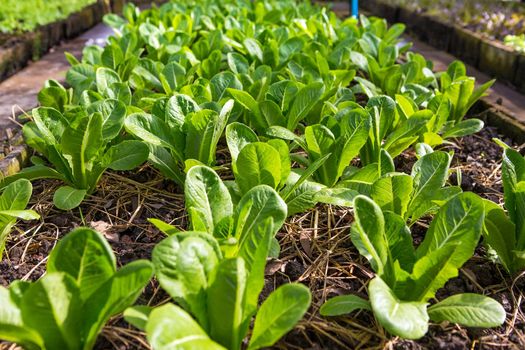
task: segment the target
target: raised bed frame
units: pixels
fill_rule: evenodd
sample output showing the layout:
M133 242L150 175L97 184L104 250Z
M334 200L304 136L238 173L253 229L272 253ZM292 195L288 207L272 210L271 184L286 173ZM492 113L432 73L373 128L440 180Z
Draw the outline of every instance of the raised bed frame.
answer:
M439 49L450 53L467 63L493 76L499 80L514 86L521 92L525 92L525 54L520 54L502 43L488 39L476 33L455 24L430 15L410 10L401 6L396 6L380 0L367 0L359 2L362 8L374 15L385 18L390 22L400 22L406 25L408 33L419 39Z
M26 65L30 60L39 58L53 47L65 39L72 39L101 21L104 15L110 12L117 1L101 0L97 0L97 2L84 8L77 12L71 14L68 18L37 27L34 31L21 34L15 34L0 47L0 80L3 80L17 72Z
M70 14L68 18L60 20L38 27L33 31L20 34L14 34L3 43L0 47L0 82L19 71L28 64L29 61L36 60L46 53L53 47L57 45L63 40L74 38L101 22L105 14L112 13L121 13L126 0L98 0L93 4L88 6L77 12ZM138 5L166 2L161 0L135 0L130 1Z

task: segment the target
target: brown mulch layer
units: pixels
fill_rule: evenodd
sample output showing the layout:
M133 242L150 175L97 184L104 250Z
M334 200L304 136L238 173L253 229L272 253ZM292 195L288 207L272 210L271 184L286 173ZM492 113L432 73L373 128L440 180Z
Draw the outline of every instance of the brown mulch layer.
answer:
M351 209L329 206L319 206L312 210L290 218L278 234L282 249L279 259L269 261L267 267L267 282L262 295L266 295L283 283L298 281L310 287L313 295L313 304L302 322L273 348L282 349L525 349L525 323L523 297L525 280L522 276L512 279L497 265L487 259L484 247L480 245L474 257L462 268L459 277L451 279L436 297L442 299L449 295L465 292L483 293L500 301L508 313L507 322L501 328L484 330L463 328L453 324L432 324L427 335L418 341L404 340L387 335L369 312L355 312L345 317L323 318L318 313L319 308L327 298L337 295L353 293L366 298L366 285L374 274L366 260L360 256L349 240L349 228L353 219ZM69 212L62 212L52 206L52 196L59 183L52 181L39 181L34 184L34 195L31 205L45 219L39 222L20 222L12 233L3 260L0 264L0 284L6 286L15 279L35 280L44 273L48 254L59 238L75 227L86 225L94 227L105 235L114 249L119 266L140 258L150 258L153 245L163 239L163 235L148 222L147 218L158 218L185 229L187 223L184 207L184 197L180 189L171 182L164 179L154 170L146 166L133 173L109 173L102 178L98 191L84 202L81 207ZM467 137L442 147L455 153L450 181L455 186L460 172L461 188L497 202L502 202L502 189L500 174L501 149L491 140L496 136L511 144L511 140L499 136L495 129L488 127L476 135ZM108 324L99 338L96 349L148 349L144 336L117 317ZM153 280L145 290L138 303L156 305L169 299ZM411 151L398 158L397 168L408 173L416 158ZM424 224L414 226L414 235L424 234ZM0 349L9 349L9 345L0 345Z

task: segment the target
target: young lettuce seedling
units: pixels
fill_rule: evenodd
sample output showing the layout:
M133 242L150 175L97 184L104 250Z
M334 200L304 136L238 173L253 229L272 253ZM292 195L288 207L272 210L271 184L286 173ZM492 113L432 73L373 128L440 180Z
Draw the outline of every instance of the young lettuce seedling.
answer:
M450 97L444 94L439 94L427 100L427 113L430 113L431 118L427 120L425 127L420 133L419 140L433 147L444 143L449 138L457 138L473 134L480 131L483 127L484 123L480 119L470 118L464 121L462 116L458 122L451 120L453 104ZM417 103L413 99L408 96L402 95L396 95L396 101L398 110L400 115L407 116L413 115L418 109Z
M369 196L383 209L391 211L399 215L411 225L412 225L423 216L434 213L439 209L439 207L461 192L461 188L456 186L446 186L452 155L442 151L436 151L422 156L413 166L411 175L399 173L390 173L380 178L371 185Z
M364 166L376 164L380 167L389 167L393 162L392 160L418 141L433 113L429 110L416 111L407 117L402 117L396 109L396 102L388 96L377 96L370 99L365 109L355 103L351 103L332 116L326 116L320 124L313 125L306 127L304 141L300 143L302 148L307 151L309 159L316 160L330 152L330 158L314 173L314 178L321 183L329 187L334 187L345 173L353 158L359 155L361 162Z
M365 165L376 163L380 164L385 151L391 158L395 158L410 147L411 145L415 144L424 132L427 124L433 115L433 112L427 109L420 110L417 108L409 111L405 108L405 113L402 112L402 105L388 96L374 96L367 102L366 109L371 117L371 125L370 134L366 143L359 153L362 164Z
M117 271L115 257L110 246L99 233L87 228L78 228L60 240L49 256L46 275L35 282L14 281L9 288L0 287L0 339L16 343L27 349L47 349L88 350L93 348L98 335L107 321L112 317L133 304L153 275L153 268L150 262L143 260L134 261Z
M411 226L423 216L435 213L439 208L450 199L461 192L461 188L454 186L445 186L448 178L452 155L441 150L424 154L414 164L410 175L393 171L393 167L388 166L381 169L378 164L371 164L348 174L346 179L340 182L334 188L321 190L315 198L321 202L336 205L353 206L353 199L359 194L369 196L383 211L390 211L399 215Z
M508 272L512 274L517 274L525 268L525 159L520 153L500 142L504 148L502 167L502 178L504 190L504 202L506 211L496 204L488 200L484 200L486 212L484 230L484 237L488 246L494 250L498 257L499 261Z
M255 349L270 346L291 329L305 313L310 304L310 292L306 287L296 284L285 285L274 291L258 310L259 295L264 285L264 272L267 258L274 247L275 235L284 222L287 212L286 205L277 192L265 184L251 187L235 206L227 188L213 169L203 166L195 166L188 171L185 185L186 205L190 220L190 232L180 232L168 224L151 220L155 225L169 236L154 248L152 257L158 282L182 308L169 304L153 310L144 307L130 308L126 313L126 318L129 322L146 331L151 345L156 349L168 349L170 343L186 340L194 346L205 346L211 349L239 349L247 333L253 316L257 313L249 349Z
M247 124L262 132L268 128L274 126L286 127L290 131L295 131L299 125L317 105L320 99L325 99L331 96L331 94L323 98L325 90L324 84L317 82L301 87L297 84L291 81L283 81L276 84L269 89L267 99L259 102L252 97L249 93L242 90L230 89L227 90L240 105L244 107L249 117L244 118ZM285 89L285 92L275 93L277 88Z
M466 75L466 69L464 64L459 61L452 62L445 72L440 73L440 88L436 90L436 94L427 98L425 102L428 109L433 112L433 116L428 122L420 140L432 146L438 145L443 143L445 139L461 137L475 133L481 130L484 124L481 120L474 118L464 119L468 111L479 99L485 95L487 90L493 85L494 79L475 89L475 79ZM408 114L417 109L420 102L416 102L417 96L396 95L396 101L398 102L399 110L402 114Z
M159 99L153 107L152 114L140 113L134 113L125 120L125 128L129 133L142 140L149 146L149 161L167 177L182 185L184 184L184 169L196 164L213 165L215 161L217 145L226 125L233 106L233 100L226 101L220 112L201 108L187 95L176 95L168 99Z
M376 96L380 94L385 94L392 97L401 92L409 93L412 89L420 92L424 99L426 94L432 94L427 87L435 82L435 78L432 72L428 67L428 63L423 56L409 52L406 55L406 62L402 64L397 64L401 54L410 48L406 46L400 50L398 40L393 40L389 43L382 40L372 33L368 32L362 35L358 42L359 47L364 53L353 51L350 56L353 63L367 73L369 79L367 80L357 76L356 80L359 84L352 89L357 92L364 92L370 97ZM394 25L388 30L393 32L398 31L399 36L404 30L404 26Z
M1 261L5 246L6 241L11 230L15 224L17 219L30 220L35 220L40 218L39 214L32 210L25 210L32 194L32 185L27 179L19 179L4 188L3 192L0 196L0 261Z
M321 315L338 315L358 309L371 309L377 319L391 334L410 339L416 339L426 335L429 319L436 322L447 321L470 327L496 327L504 322L506 315L502 306L493 299L480 295L469 293L454 295L428 307L428 303L450 278L457 277L459 269L473 254L480 237L484 215L483 201L477 196L471 193L461 193L453 198L442 207L432 222L423 241L418 248L414 250L411 234L402 217L390 211L384 211L372 200L364 196L359 196L354 199L355 213L355 221L351 231L352 242L369 261L377 276L369 282L368 291L370 300L370 304L354 295L337 297L328 301L321 309Z
M61 180L66 184L58 189L55 193L53 199L54 205L60 209L67 210L77 207L87 195L93 192L103 172L108 168L115 170L130 170L140 165L148 158L148 147L140 141L132 140L116 141L121 132L126 114L126 107L122 102L112 99L94 101L88 105L75 107L62 113L52 107L43 107L35 108L32 113L32 120L24 125L23 132L27 144L41 154L52 164L54 168L46 166L43 160L37 158L34 166L24 169L19 173L1 180L0 186L4 187L15 180L22 178L31 180L43 178L52 178Z
M272 233L271 248L272 252L278 251L278 242L274 237L285 221L287 212L286 204L275 190L265 185L260 185L251 189L234 205L229 190L218 175L211 168L203 166L195 166L188 171L185 186L185 196L191 231L206 232L214 237L221 243L221 248L229 258L232 253L234 257L242 244L246 243L246 235L263 222L267 222ZM178 232L177 228L152 218L150 221L159 229L168 235Z
M330 154L312 163L305 169L291 169L291 159L289 146L285 141L278 139L272 139L266 142L260 142L258 136L246 125L235 122L226 127L226 139L232 159L232 169L235 176L235 182L227 182L233 198L236 203L239 197L246 193L255 186L265 184L278 191L280 195L286 203L288 208L288 216L305 211L315 206L316 202L313 198L316 193L325 186L309 180L313 173L322 166Z
M467 76L465 64L460 61L454 61L449 66L446 72L443 72L440 77L440 92L451 102L451 112L445 125L446 129L446 133L453 134L452 129L459 130L469 123L469 120L463 121L463 119L469 110L481 97L485 96L487 90L494 84L495 80L491 80L476 88L475 83L475 78Z
M258 212L260 219L254 219L250 213L243 214L248 204L240 206L236 232L240 232L237 247L221 247L216 238L205 232L182 232L174 233L156 246L153 252L153 262L159 283L182 308L169 304L153 309L142 307L128 309L125 314L126 319L137 327L146 331L150 344L156 349L169 349L170 343L184 341L189 345L212 349L241 349L241 345L247 334L253 316L257 314L248 349L256 349L271 346L291 329L302 317L310 305L311 297L308 288L299 284L288 284L277 288L258 309L259 295L264 285L264 270L275 232L273 217L263 218L264 211ZM268 186L258 186L247 194L247 202L261 200L257 190ZM274 198L278 200L278 195L274 192Z
M342 110L332 117L326 117L322 124L307 126L305 130L304 142L301 142L301 146L308 154L309 161L313 163L323 158L328 156L328 158L313 174L314 179L328 187L334 186L340 178L354 157L358 155L360 150L365 144L368 138L371 126L371 122L369 114L363 109L359 108L354 109L348 108Z

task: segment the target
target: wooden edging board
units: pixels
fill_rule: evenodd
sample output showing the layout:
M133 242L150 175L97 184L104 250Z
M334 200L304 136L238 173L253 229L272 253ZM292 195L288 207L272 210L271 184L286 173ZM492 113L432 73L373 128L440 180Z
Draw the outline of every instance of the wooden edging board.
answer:
M10 38L6 40L0 48L0 82L25 67L30 60L36 60L47 52L54 46L58 45L63 40L73 38L92 27L101 21L104 15L111 12L112 8L122 1L119 0L97 0L95 3L85 7L80 11L70 14L68 18L37 27L34 31L21 34L15 34Z
M364 0L359 3L362 8L374 15L385 18L391 23L400 22L406 25L409 34L431 45L440 50L448 52L481 71L491 75L498 79L516 87L521 92L525 92L525 55L517 52L500 42L491 40L455 24L430 15L413 11L401 6L396 6L380 0Z
M83 8L82 10L71 14L67 18L45 25L37 27L34 31L20 34L14 34L6 40L0 47L0 82L19 71L28 64L29 61L38 59L63 40L71 39L81 34L102 21L104 15L111 12L116 13L121 13L126 0L97 0L96 2ZM149 5L152 3L160 4L166 0L130 0L137 5Z

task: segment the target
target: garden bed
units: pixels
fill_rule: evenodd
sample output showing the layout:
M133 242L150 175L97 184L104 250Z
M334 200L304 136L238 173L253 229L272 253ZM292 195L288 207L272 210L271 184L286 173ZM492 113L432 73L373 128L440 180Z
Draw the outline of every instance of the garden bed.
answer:
M525 92L525 55L517 52L500 42L489 39L470 30L435 17L399 6L392 5L381 0L368 0L359 2L363 8L370 13L387 19L392 23L400 22L407 25L407 31L417 38L430 44L438 49L446 51L463 60L467 63L496 78L500 81L504 81L516 87L520 92Z
M67 77L71 90L49 81L39 95L41 105L23 130L28 144L37 149L19 157L22 163L32 156L33 167L18 174L33 180L33 195L27 207L40 215L40 220L19 221L10 234L0 266L0 297L5 297L9 285L9 310L22 310L19 323L43 336L55 334L27 313L32 301L25 293L46 289L46 279L64 277L68 294L95 305L135 284L112 288L102 294L77 286L92 287L101 259L114 253L120 272L141 259L153 261L156 277L138 285L138 298L128 295L103 320L95 349L146 349L161 336L176 335L169 343L208 341L202 348L220 343L231 349L247 348L247 333L254 339L259 318L266 316L267 326L281 337L284 323L291 331L276 343L277 336L260 348L285 349L519 349L525 347L524 274L509 275L480 240L485 206L504 203L501 171L502 142L519 151L525 135L489 106L477 102L491 83L475 90L475 81L466 75L466 67L457 61L437 76L420 57L398 50L399 26L389 32L383 20L341 21L304 1L210 2L206 11L192 3L128 14L128 21L112 18L113 25L126 34L101 49L92 47L82 62L73 62ZM432 304L463 293L475 293L483 303L469 305L486 329L464 327L449 321L431 322L427 332L408 333L380 318L392 310L364 300L365 308L334 317L321 316L320 307L334 296L351 295L373 300L372 282L393 277L377 266L389 263L372 256L380 239L386 241L389 258L400 251L391 238L416 247L423 247L438 220L445 228L432 238L448 251L425 262L434 269L424 274L431 285L440 284L433 293L402 298L404 279L395 288L385 284L400 308L418 303ZM255 294L255 310L262 302L253 330L242 333L236 347L206 324L230 327L223 319L243 311L259 282L262 292ZM287 286L311 294L305 317L293 307L284 316L278 312L298 301L293 296L281 295L281 304L263 312L264 305ZM191 271L212 267L203 278L207 318L203 322L186 293L203 276ZM396 201L408 194L411 206L422 192L431 207L418 214L397 214ZM372 189L390 190L378 185L380 180L392 181L392 208ZM171 306L171 312L164 315L165 333L154 327L156 312ZM378 212L397 226L379 233ZM394 178L412 183L409 190L395 190ZM125 319L120 313L136 301L138 308ZM90 320L73 307L68 317L82 317L82 325ZM34 218L23 206L10 215ZM374 203L371 198L382 204L363 211L362 202ZM410 323L410 314L396 317L399 324ZM16 148L17 137L9 138L6 149ZM86 231L68 232L84 225L100 232ZM515 162L525 161L519 153L509 153ZM79 246L62 247L75 236ZM195 245L182 254L186 238ZM300 179L307 186L288 191ZM269 243L275 232L280 249ZM64 329L74 339L77 328ZM173 250L164 262L163 249ZM78 265L87 268L65 275ZM109 242L107 251L96 242ZM456 87L466 98L458 100ZM244 323L250 329L253 314ZM247 29L259 28L246 38ZM482 119L498 127L483 126ZM301 190L305 197L293 197Z
M487 330L466 329L452 324L433 324L427 336L417 341L412 341L389 337L368 312L359 312L346 317L327 319L318 315L319 308L329 297L345 294L356 294L366 297L365 288L374 272L349 241L349 227L353 221L352 210L335 206L320 205L311 211L291 217L277 236L282 247L280 258L270 260L267 265L264 294L289 281L298 281L309 286L313 293L312 307L296 329L272 348L279 349L382 349L388 345L396 349L519 349L525 344L525 318L523 314L525 282L523 276L511 281L506 273L485 258L486 252L481 246L475 255L461 270L459 278L451 279L439 294L439 298L464 292L481 293L493 297L502 303L509 315L507 322L503 327ZM0 284L5 286L17 279L38 280L45 271L46 258L51 250L62 236L76 227L88 225L103 233L115 251L119 267L137 259L150 259L152 248L166 236L148 222L148 218L157 218L183 228L187 226L184 197L180 189L153 169L146 166L133 173L110 173L104 176L99 189L74 211L64 212L53 207L52 197L58 183L53 181L38 181L33 192L39 193L29 205L47 219L37 223L20 223L8 244L6 255L0 265ZM466 191L472 191L487 199L502 202L502 189L499 166L500 148L491 140L496 137L516 146L511 139L489 127L479 134L464 138L443 149L456 152L452 169L460 169L463 175L461 187ZM146 342L144 335L125 324L122 318L115 318L106 327L95 349L144 349ZM140 297L138 304L158 305L169 298L154 280ZM407 152L398 161L397 168L408 173L416 159L412 152ZM415 232L424 233L425 226L423 222ZM223 173L227 179L231 174ZM457 181L453 175L451 182Z

